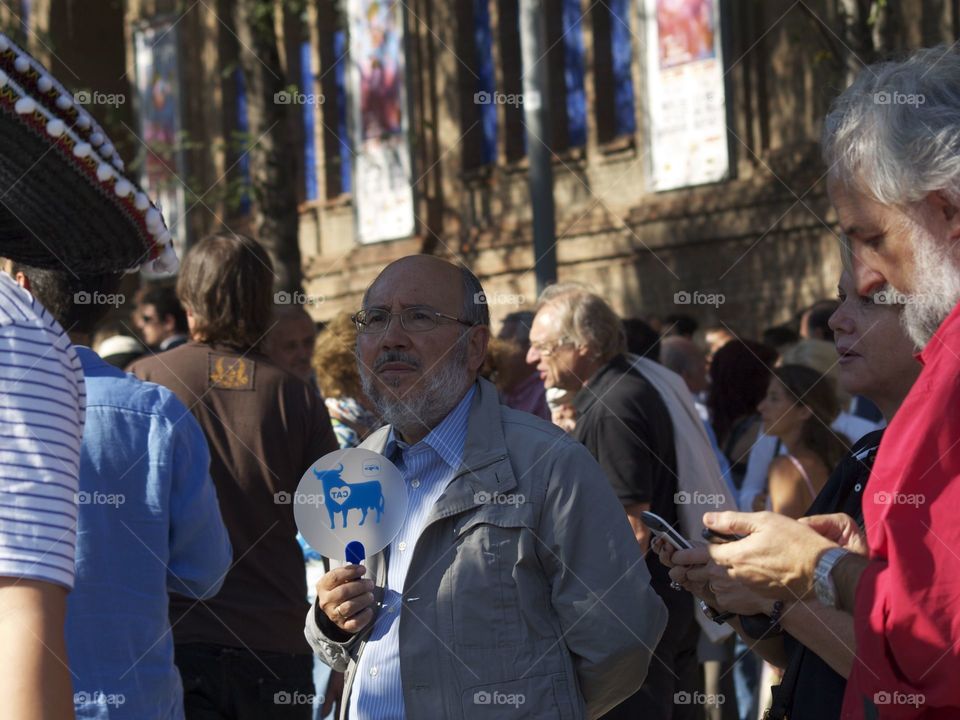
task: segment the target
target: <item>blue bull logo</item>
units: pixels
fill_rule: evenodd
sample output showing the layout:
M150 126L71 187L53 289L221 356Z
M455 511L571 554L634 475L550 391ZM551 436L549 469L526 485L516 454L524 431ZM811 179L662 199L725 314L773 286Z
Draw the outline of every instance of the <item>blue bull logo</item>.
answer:
M347 528L347 516L350 510L357 509L362 512L360 527L364 524L369 510L376 511L376 521L379 525L385 505L385 501L379 480L352 484L345 483L341 476L343 468L342 462L337 470L314 470L315 476L321 481L331 525L330 529L335 529L335 513L341 513L343 528Z

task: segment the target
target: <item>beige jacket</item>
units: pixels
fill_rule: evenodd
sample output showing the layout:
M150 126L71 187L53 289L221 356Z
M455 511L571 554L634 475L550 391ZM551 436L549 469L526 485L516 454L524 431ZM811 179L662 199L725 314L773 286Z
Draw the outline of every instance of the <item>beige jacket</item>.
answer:
M649 584L649 574L623 510L602 472L587 450L554 426L531 415L501 406L495 386L481 379L469 419L462 466L436 504L415 547L404 587L399 629L401 669L406 716L409 720L442 718L446 720L514 717L569 720L598 717L639 689L666 622L666 608ZM357 664L373 622L345 644L326 636L327 618L313 607L307 616L305 635L319 657L334 670L346 672L342 720L350 716L349 700ZM364 562L380 589L387 579L384 552ZM362 446L382 452L390 427L375 432ZM515 704L495 704L496 693Z

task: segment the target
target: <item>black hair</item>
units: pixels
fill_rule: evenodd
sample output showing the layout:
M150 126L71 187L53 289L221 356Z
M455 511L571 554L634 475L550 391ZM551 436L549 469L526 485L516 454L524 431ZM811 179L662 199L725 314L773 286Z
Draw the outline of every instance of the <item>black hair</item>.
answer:
M109 310L111 306L116 307L124 302L124 296L118 293L124 273L105 273L95 274L75 273L65 269L43 269L14 262L12 274L23 273L29 281L31 293L67 332L92 334L97 324Z

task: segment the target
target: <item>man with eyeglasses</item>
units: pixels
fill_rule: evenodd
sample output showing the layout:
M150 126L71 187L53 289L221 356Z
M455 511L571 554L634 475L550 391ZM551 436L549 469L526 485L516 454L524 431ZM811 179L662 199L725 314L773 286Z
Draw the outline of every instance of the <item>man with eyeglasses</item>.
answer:
M333 568L317 583L317 600L307 617L305 634L318 655L335 670L347 672L341 718L370 719L469 717L596 717L632 694L641 683L666 619L664 607L651 588L640 550L599 467L582 446L542 419L501 405L495 386L478 377L489 338L489 315L480 281L468 270L428 255L406 257L389 265L368 289L355 319L358 328L357 355L363 388L388 424L361 445L386 455L401 469L410 504L405 523L389 547L360 565Z
M626 339L621 320L603 299L577 284L552 285L541 295L532 328L528 362L536 363L546 387L566 390L575 415L574 438L582 443L601 466L622 507L617 508L620 517L626 516L635 534L635 544L645 552L649 545L649 532L639 516L650 509L675 527L679 520L675 499L678 492L677 459L673 423L666 404L653 384L637 370L626 352ZM606 716L607 720L643 717L651 720L694 717L699 708L691 704L676 704L676 694L682 696L698 690L696 646L699 632L691 596L671 589L669 576L653 554L646 556L653 586L669 610L668 626L642 689Z

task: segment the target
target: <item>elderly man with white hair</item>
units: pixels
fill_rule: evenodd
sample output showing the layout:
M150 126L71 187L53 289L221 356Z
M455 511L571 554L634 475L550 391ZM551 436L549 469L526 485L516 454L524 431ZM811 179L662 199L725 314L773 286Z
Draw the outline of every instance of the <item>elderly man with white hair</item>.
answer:
M772 514L707 514L704 522L715 531L748 536L740 541L676 553L673 561L687 567L708 562L713 578L731 577L784 604L814 593L821 602L854 615L857 657L846 690L843 717L957 718L960 712L960 580L960 525L955 518L960 496L960 274L960 54L950 47L919 50L905 61L869 66L835 101L825 123L823 142L830 196L853 255L853 274L858 294L888 303L891 297L905 304L902 316L905 329L919 348L923 371L883 437L863 501L865 538L849 515L811 516L800 522Z

